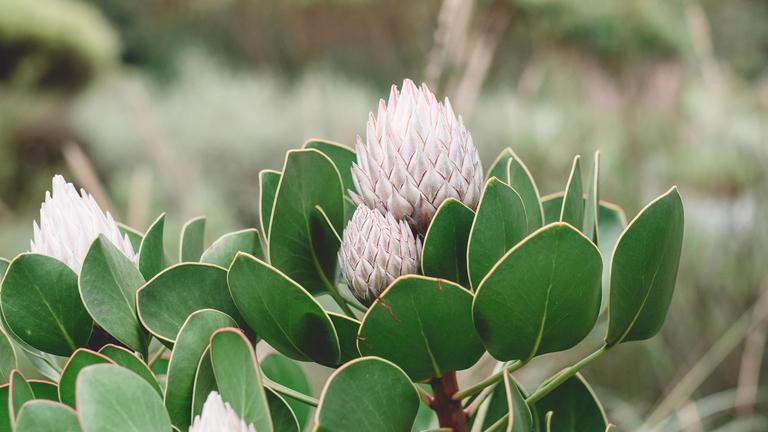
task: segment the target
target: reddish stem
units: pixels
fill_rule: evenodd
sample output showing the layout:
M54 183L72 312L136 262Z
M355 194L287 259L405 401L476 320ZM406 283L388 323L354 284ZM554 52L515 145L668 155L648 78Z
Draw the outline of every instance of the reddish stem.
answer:
M433 391L433 399L431 407L434 410L438 417L440 427L445 428L450 428L455 432L468 432L468 427L467 416L463 409L460 401L453 400L452 397L458 390L458 386L455 372L450 372L439 378L433 378L430 383Z

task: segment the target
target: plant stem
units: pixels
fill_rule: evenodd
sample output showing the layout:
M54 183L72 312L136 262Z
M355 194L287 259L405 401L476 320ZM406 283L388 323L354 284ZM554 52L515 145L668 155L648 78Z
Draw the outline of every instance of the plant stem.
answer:
M598 359L609 349L605 344L602 347L588 356L571 366L561 371L546 381L531 395L525 401L530 405L532 405L547 395L582 369Z
M433 378L430 383L433 390L433 399L431 407L437 415L439 422L440 428L449 428L456 432L468 432L468 420L460 401L455 400L451 397L458 391L458 386L455 372L450 372L439 378Z
M332 297L346 315L351 318L356 319L357 318L346 301L340 293L337 286L327 279L324 273L320 270L321 279L324 284Z
M274 391L290 398L314 407L318 407L319 401L315 398L304 394L284 386L269 379L262 376L265 386L273 390Z
M476 394L485 388L496 383L502 379L505 371L511 373L523 367L527 363L520 361L515 361L505 365L502 369L476 384L453 395L453 399L458 401Z

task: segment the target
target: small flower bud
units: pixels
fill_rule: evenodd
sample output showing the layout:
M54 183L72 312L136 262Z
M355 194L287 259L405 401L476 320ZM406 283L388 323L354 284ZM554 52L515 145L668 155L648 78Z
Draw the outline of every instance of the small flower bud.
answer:
M478 204L483 186L483 172L478 152L473 143L470 133L465 129L461 117L457 118L447 97L443 103L439 102L424 83L419 89L411 80L405 80L399 93L396 86L392 86L388 102L380 100L377 116L370 112L365 144L358 135L356 147L357 163L352 166L352 175L358 193L352 195L354 201L393 215L396 220L406 220L417 233L425 234L431 220L440 204L448 198L455 198L474 210Z
M193 423L187 432L255 432L255 426L245 423L228 403L226 403L216 391L212 391L208 396L202 408L201 414L195 417Z
M389 214L384 215L361 204L356 210L344 231L339 256L339 260L342 272L352 292L361 303L369 306L398 276L417 273L419 265L419 246L408 224L402 221L397 221Z

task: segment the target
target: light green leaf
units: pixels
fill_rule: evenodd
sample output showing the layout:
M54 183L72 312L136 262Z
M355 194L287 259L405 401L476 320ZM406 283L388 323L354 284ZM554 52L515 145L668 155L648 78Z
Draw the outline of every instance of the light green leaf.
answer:
M516 154L512 152L513 157L508 159L506 167L507 180L507 184L520 195L526 213L527 229L526 234L530 233L543 226L544 216L539 191L533 178L528 168Z
M180 239L179 252L179 258L180 262L195 262L199 261L204 249L204 243L206 219L203 215L187 221L182 228Z
M268 233L271 219L271 215L278 186L280 181L281 175L280 171L270 170L262 170L259 174L260 206L260 222L265 239L268 241Z
M162 390L148 366L135 354L122 347L110 344L107 344L100 349L99 353L107 357L116 364L130 370L138 375L146 381L162 396Z
M524 394L520 386L508 372L504 372L504 386L506 390L509 418L512 427L507 429L511 432L529 432L533 430L533 420L531 411L526 403Z
M485 179L486 183L491 178L495 177L501 180L501 181L508 182L507 171L507 167L508 161L514 157L514 153L509 147L505 147L500 153L494 161L489 169L486 174Z
M145 280L149 280L165 268L166 264L163 240L164 234L165 214L163 213L153 223L147 231L141 242L139 250L139 254L138 266Z
M81 370L88 366L98 364L113 363L110 359L103 355L87 349L81 348L74 352L67 362L62 370L61 377L58 387L59 400L63 403L73 408L76 406L75 395L75 385L76 379Z
M18 417L15 429L16 432L80 432L81 428L77 414L73 409L63 404L46 400L32 400L23 405Z
M547 413L553 413L548 430L552 432L572 432L595 431L605 431L607 424L604 412L593 391L581 375L577 374L562 384L542 399L535 403L533 410L537 418L536 422L540 427L547 424Z
M11 341L0 326L0 385L8 383L10 379L10 375L12 370L17 368L17 358Z
M23 375L18 370L14 370L11 374L9 385L9 400L8 404L11 424L14 424L23 404L26 402L34 399L34 395L31 389Z
M238 252L244 252L261 258L263 255L259 234L256 229L247 229L239 231L233 232L224 235L215 241L202 255L200 261L207 263L214 264L224 268L228 268Z
M307 141L302 148L309 149L315 149L321 152L329 158L333 162L339 173L342 181L344 192L351 191L356 191L351 171L352 164L357 160L354 150L342 144L330 141L319 139L313 139Z
M574 158L573 164L565 190L564 197L560 214L560 221L565 222L570 224L578 229L582 229L584 218L584 203L582 177L581 171L580 156Z
M582 231L597 244L599 240L599 205L600 201L599 192L599 179L600 153L599 151L594 154L593 170L587 192L584 220Z

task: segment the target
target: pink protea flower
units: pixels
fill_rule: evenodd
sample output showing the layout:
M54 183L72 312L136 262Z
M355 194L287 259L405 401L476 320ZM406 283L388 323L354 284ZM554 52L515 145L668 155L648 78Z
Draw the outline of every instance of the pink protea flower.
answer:
M342 273L355 297L366 305L370 305L397 277L407 274L417 273L419 265L419 245L407 223L403 221L397 221L389 214L384 215L361 204L356 210L344 231L339 257Z
M483 184L483 172L478 152L460 117L456 116L447 97L443 103L439 102L424 83L419 89L411 80L404 80L400 93L396 86L392 86L388 101L380 100L377 114L370 113L367 125L366 143L358 136L356 145L357 161L352 168L352 176L358 192L352 196L355 202L394 216L398 220L406 220L419 234L424 234L436 210L446 198L455 198L474 210L479 202Z

